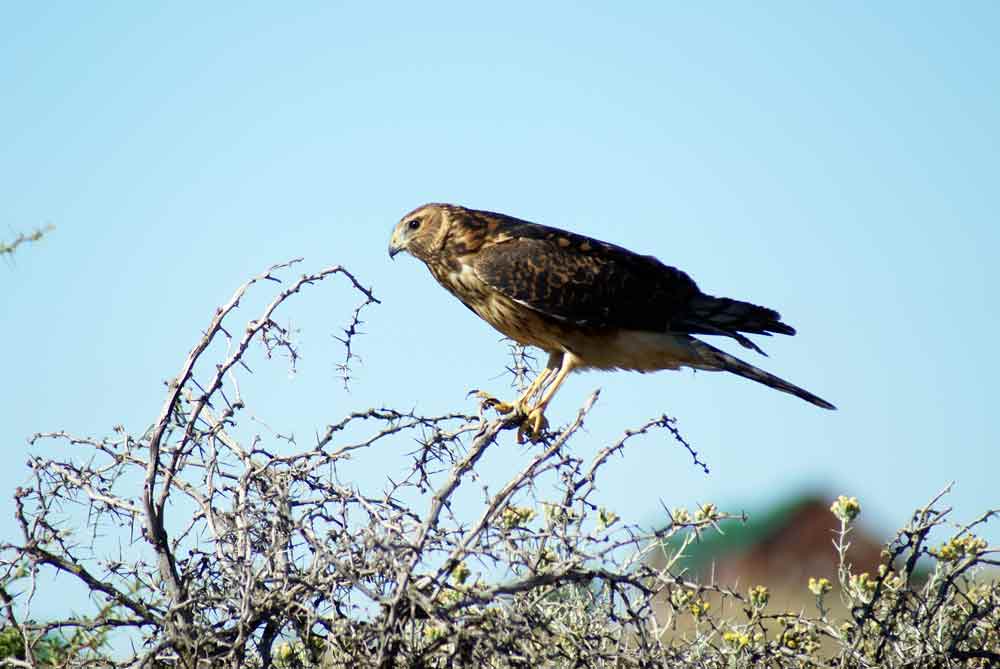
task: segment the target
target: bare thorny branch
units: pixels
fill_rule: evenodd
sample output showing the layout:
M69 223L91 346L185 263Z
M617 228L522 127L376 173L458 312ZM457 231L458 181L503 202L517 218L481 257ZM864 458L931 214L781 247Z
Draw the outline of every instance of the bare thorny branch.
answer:
M14 494L20 541L0 543L0 607L25 646L22 658L5 660L7 666L223 667L678 666L741 666L733 658L793 667L805 657L779 637L751 650L724 641L725 622L704 617L704 634L690 638L664 635L703 592L714 592L745 604L743 594L686 579L676 553L665 568L653 569L644 556L681 536L685 546L729 517L716 511L679 519L654 532L625 522L599 505L596 495L602 468L636 438L665 429L707 473L707 467L665 414L629 431L587 459L567 447L580 433L598 394L584 403L574 420L529 451L517 451L524 464L505 481L487 483L475 469L489 449L515 448L504 434L517 427L513 418L487 419L475 412L429 416L388 408L359 409L329 424L304 446L277 433L249 436L238 421L245 406L238 384L255 339L270 353L282 349L295 365L298 354L289 329L278 326L274 315L292 295L339 274L360 297L341 339L347 353L338 369L346 383L364 308L379 302L346 268L336 266L302 276L283 289L239 331L229 324L247 292L260 283L276 282L296 261L274 266L240 287L217 311L171 383L158 416L145 434L133 435L120 428L108 439L82 438L63 432L36 435L32 442L59 441L74 454L66 460L32 456L32 483ZM34 592L57 572L89 590L97 608L94 614L37 622L30 616ZM356 459L376 450L380 459L396 452L403 474L373 489L351 478ZM900 618L912 610L859 608L858 625ZM42 643L54 632L69 640L60 657L41 659ZM990 622L993 609L976 603L963 639ZM128 639L129 651L100 652L100 642L116 629ZM921 552L921 528L941 521L928 508L906 545ZM886 650L846 642L845 657L855 662ZM515 348L512 376L523 375L531 363ZM86 508L82 527L72 527L63 509ZM216 361L209 353L220 338L229 345ZM956 588L963 573L948 572L941 582ZM814 624L831 638L840 633L822 619ZM973 652L956 640L951 655ZM415 443L409 454L392 445Z
M19 246L26 243L36 242L42 239L48 233L54 230L55 226L51 225L47 225L36 229L29 233L20 233L10 242L0 242L0 256L10 256L14 254Z

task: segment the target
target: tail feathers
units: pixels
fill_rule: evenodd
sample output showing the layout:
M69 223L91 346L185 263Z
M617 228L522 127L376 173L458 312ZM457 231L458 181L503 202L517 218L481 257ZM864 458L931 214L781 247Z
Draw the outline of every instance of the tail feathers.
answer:
M769 335L773 333L795 335L795 329L782 322L778 312L768 308L728 298L722 298L704 294L700 294L690 300L688 316L670 325L672 329L692 334L721 335L731 337L745 347L763 354L759 347L740 333Z
M812 404L825 409L832 410L837 409L834 405L807 391L778 377L698 340L693 340L696 349L706 363L704 368L719 371L727 371L800 398Z

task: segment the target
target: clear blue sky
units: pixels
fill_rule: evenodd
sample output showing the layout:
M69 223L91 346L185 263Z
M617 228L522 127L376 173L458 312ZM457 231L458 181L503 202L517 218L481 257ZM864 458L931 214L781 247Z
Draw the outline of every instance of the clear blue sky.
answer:
M344 263L375 289L384 304L371 310L352 393L340 392L333 368L339 351L328 335L348 314L347 292L322 289L287 312L303 329L303 372L272 382L270 424L307 434L353 409L384 403L432 412L463 406L470 387L505 392L506 350L496 334L437 286L419 262L385 256L389 231L402 214L425 201L447 201L504 212L613 241L687 270L707 292L755 301L779 309L800 336L760 341L772 357L748 359L838 404L835 414L735 377L703 373L579 374L564 387L550 413L552 422L565 422L595 387L604 393L575 449L594 452L611 436L666 411L713 469L706 477L666 438L646 439L608 467L600 498L628 520L653 523L660 508L711 500L728 509L755 508L807 487L860 496L868 523L887 532L952 479L958 519L1000 504L997 377L1000 144L1000 5L991 2L919 3L620 4L581 8L579 3L473 5L296 3L294 12L271 3L107 3L7 4L0 12L0 195L3 239L51 222L58 230L0 266L0 327L6 346L0 436L9 463L0 474L0 494L6 497L25 477L26 437L35 431L60 429L101 436L119 422L138 433L156 417L164 379L173 376L213 311L243 279L274 262L305 255L304 270ZM375 486L399 464L389 452L363 472ZM10 514L2 514L0 532L14 532Z

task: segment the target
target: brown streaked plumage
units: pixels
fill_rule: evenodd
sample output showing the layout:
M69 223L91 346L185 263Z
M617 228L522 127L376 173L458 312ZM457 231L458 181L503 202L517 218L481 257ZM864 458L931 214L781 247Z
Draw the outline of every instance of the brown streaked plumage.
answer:
M531 436L536 438L544 422L544 411L567 374L578 368L626 369L644 372L685 367L715 371L728 371L798 397L826 409L836 408L825 400L699 340L694 335L728 336L747 348L763 353L745 334L795 334L776 311L753 304L704 294L687 274L654 258L585 236L499 214L447 204L428 204L411 211L395 227L389 245L390 257L404 250L424 262L439 283L498 331L521 344L539 347L550 354L547 366L514 405L499 404L502 409L515 409L526 415ZM531 399L540 393L540 399L532 406Z

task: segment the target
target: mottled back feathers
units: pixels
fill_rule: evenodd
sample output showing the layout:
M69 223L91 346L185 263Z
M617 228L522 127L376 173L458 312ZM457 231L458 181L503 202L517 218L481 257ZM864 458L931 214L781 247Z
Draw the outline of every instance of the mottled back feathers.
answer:
M641 255L618 246L566 231L490 212L477 212L471 226L477 233L492 222L497 241L481 245L471 263L477 275L492 288L525 305L551 317L587 327L626 329L730 336L748 348L760 349L739 333L768 334L772 333L794 334L794 329L780 322L780 316L776 311L748 303L704 294L687 274L648 255Z

